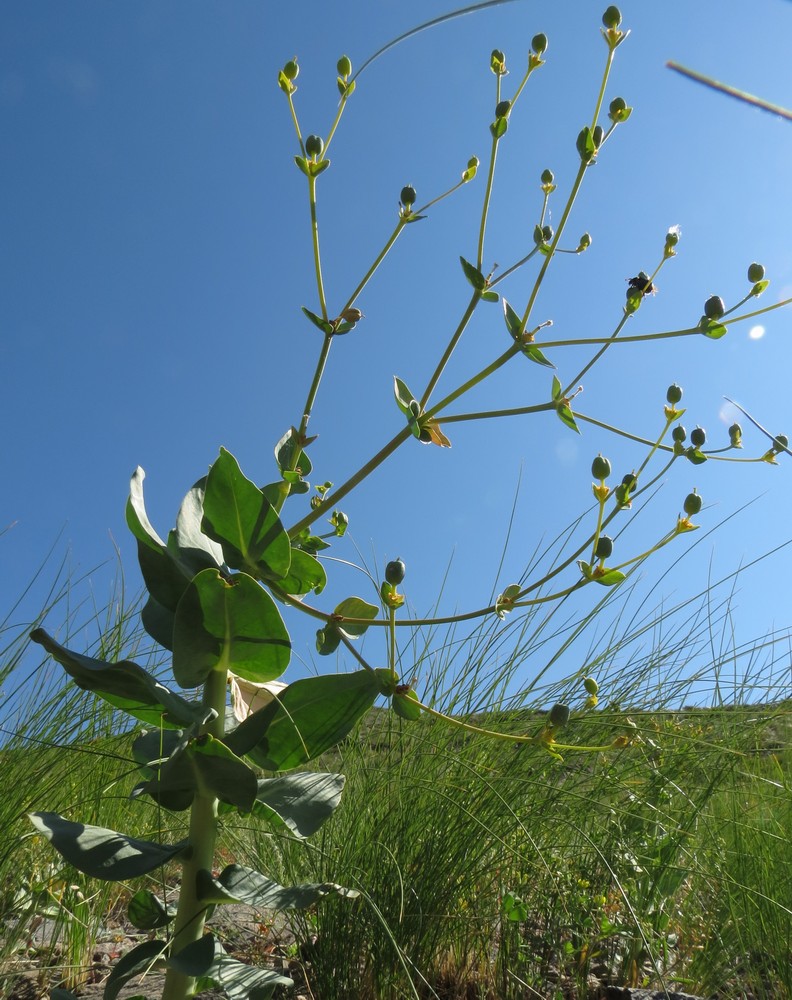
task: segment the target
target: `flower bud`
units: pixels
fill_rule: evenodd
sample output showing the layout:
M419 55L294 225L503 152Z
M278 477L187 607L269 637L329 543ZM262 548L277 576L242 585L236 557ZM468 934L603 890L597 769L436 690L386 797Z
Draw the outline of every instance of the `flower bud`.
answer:
M542 226L542 238L544 243L549 243L552 241L554 234L553 228L549 225Z
M611 465L608 459L599 454L592 462L591 473L595 479L603 480L609 477L611 473Z
M412 416L416 417L420 416L420 403L414 399L410 401L409 408Z
M599 688L598 684L595 678L591 677L586 677L583 682L586 692L591 695L595 695L598 694Z
M668 387L666 396L667 402L673 406L680 402L684 390L675 383Z
M590 247L592 239L589 233L585 231L580 238L578 248L577 247L578 252L582 252Z
M405 208L410 208L415 203L417 196L415 189L412 186L408 185L403 187L400 193L400 201Z
M665 244L666 252L677 246L681 235L681 230L679 225L675 225L670 228L666 236Z
M602 126L596 125L592 133L592 137L596 148L600 147L603 138L604 132Z
M672 439L676 442L681 443L685 441L687 434L685 427L679 424L673 428L672 433Z
M296 57L286 63L283 68L283 74L288 80L293 81L299 75L299 68Z
M765 269L763 265L754 262L749 266L747 274L749 281L753 283L763 280L765 273Z
M305 141L305 149L307 154L311 157L315 158L321 156L324 148L324 143L321 137L314 135L309 135Z
M693 516L700 512L702 505L702 499L695 490L692 493L688 494L684 502L683 508L686 515Z
M722 299L717 296L712 296L705 302L704 309L704 313L708 320L719 320L725 314L725 305Z
M789 446L789 440L787 436L783 434L778 434L773 441L773 449L778 452L787 450Z
M601 535L594 550L594 554L596 558L604 560L611 556L613 549L613 539L609 536L605 535Z
M542 173L540 178L542 185L552 185L554 182L554 175L552 171L546 168Z
M734 423L729 428L729 433L730 443L732 447L741 447L742 430L739 423Z
M706 443L706 431L698 425L691 433L690 437L691 443L695 449L699 449Z
M616 28L620 25L622 18L621 12L618 7L612 5L607 8L602 17L602 22L606 29L611 29Z
M510 111L511 105L511 101L507 100L501 100L496 107L495 112L496 119L502 119L507 117Z
M351 62L348 56L344 55L338 60L337 67L337 71L340 76L346 78L351 74L352 70Z
M363 316L362 311L356 307L349 307L341 313L340 318L346 322L353 323L357 323Z
M555 728L562 728L569 722L570 711L569 707L560 703L558 703L553 706L548 715L548 721L551 726Z
M490 65L491 71L497 75L505 75L507 71L506 68L506 62L504 53L500 50L493 50L491 54L491 60Z
M541 55L546 51L548 44L547 36L543 33L538 33L532 38L531 47L536 54Z
M387 583L393 586L397 586L402 583L406 572L406 567L404 562L400 558L387 563L385 570L385 578Z

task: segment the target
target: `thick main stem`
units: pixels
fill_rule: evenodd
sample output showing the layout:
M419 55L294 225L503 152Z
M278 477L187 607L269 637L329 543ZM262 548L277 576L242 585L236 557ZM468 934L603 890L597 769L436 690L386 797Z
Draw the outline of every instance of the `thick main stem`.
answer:
M178 905L170 953L174 954L203 937L207 906L198 898L197 873L202 870L212 871L217 831L217 798L198 788L191 809L188 856L183 863ZM204 686L203 708L214 710L218 715L205 726L205 732L218 739L224 734L226 693L226 671L217 669L212 671ZM162 1000L185 1000L193 993L194 979L173 969L167 970Z

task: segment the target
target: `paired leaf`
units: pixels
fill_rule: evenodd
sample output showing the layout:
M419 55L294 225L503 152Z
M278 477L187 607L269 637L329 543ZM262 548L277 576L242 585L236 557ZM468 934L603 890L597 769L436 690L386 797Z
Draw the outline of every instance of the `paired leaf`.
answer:
M35 812L28 815L35 828L46 837L66 861L85 874L96 878L113 881L123 881L146 874L176 858L185 849L186 843L167 845L136 839L105 828L72 822L53 812Z
M460 255L460 261L464 274L468 281L475 290L481 292L485 291L487 287L487 280L480 270Z
M317 594L321 593L327 582L326 572L321 564L313 555L301 548L292 546L290 568L286 575L278 580L278 587L290 595L304 595L312 591ZM318 546L323 548L328 546L320 539L316 539Z
M342 634L350 638L357 638L364 634L369 626L365 624L342 621L331 621L318 631L316 644L317 652L321 655L331 655L340 645ZM378 608L357 597L349 597L334 608L333 616L339 618L376 619L378 612Z
M30 638L40 644L60 663L80 688L93 692L111 704L147 724L172 728L184 728L193 723L202 714L201 706L190 702L168 689L138 665L130 661L111 663L101 661L70 651L58 643L42 629L35 629Z
M212 796L243 813L251 812L257 794L258 784L256 772L222 742L208 734L186 742L166 761L150 781L139 787L139 791L148 793L166 809L179 811L190 807L197 792Z
M727 332L727 327L716 320L703 317L700 326L701 332L710 339L721 339Z
M214 669L229 671L257 684L273 680L285 671L291 657L291 645L288 632L273 599L253 578L243 573L226 578L215 569L206 569L196 575L187 588L177 608L173 636L173 672L176 680L183 689L201 686ZM312 558L304 553L298 553L304 559Z
M165 926L173 920L176 914L176 910L173 906L164 904L160 898L149 890L140 890L132 896L127 906L127 916L133 926L140 930L149 931Z
M349 734L356 723L373 704L379 693L379 683L376 673L367 669L355 672L306 678L291 683L273 702L252 714L225 738L225 742L238 756L249 755L259 766L272 771L287 770L305 763L329 749Z
M288 573L291 559L291 548L288 535L282 526L277 514L258 487L243 475L235 458L226 449L221 449L220 455L211 468L207 477L202 530L221 545L226 562L233 568L243 570L254 576L269 576L279 579Z
M146 974L161 964L161 960L167 955L169 945L166 941L149 940L141 943L124 955L114 966L104 985L103 1000L116 1000L123 988L133 979Z
M186 976L210 980L225 991L230 1000L263 1000L271 995L272 990L276 985L293 986L293 980L273 971L251 966L230 957L217 939L211 933L187 946L167 960L167 965Z
M394 393L397 404L402 412L410 419L417 415L413 413L411 404L416 401L413 395L405 383L397 377L394 377Z
M259 780L257 794L252 810L253 816L279 827L288 829L293 835L301 839L311 836L332 814L339 805L345 781L344 775L308 772L291 774Z
M331 335L333 332L333 328L330 322L324 319L303 306L301 309L308 319L319 329L326 335Z
M202 902L218 904L243 903L261 909L281 911L287 909L304 909L313 905L323 897L331 893L346 898L356 898L359 894L356 890L348 889L334 883L317 883L286 887L280 885L254 870L237 864L231 864L225 868L218 878L214 879L208 871L200 871L198 878L198 895Z
M191 576L208 567L222 568L223 564L223 553L220 545L206 536L201 529L206 481L206 477L202 477L189 491L182 502L177 516L176 527L169 535L167 548L188 571Z

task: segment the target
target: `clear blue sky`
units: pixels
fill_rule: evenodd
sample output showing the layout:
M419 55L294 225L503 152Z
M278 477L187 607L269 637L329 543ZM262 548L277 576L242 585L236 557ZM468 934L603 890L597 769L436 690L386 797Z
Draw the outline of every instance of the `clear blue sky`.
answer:
M321 340L299 308L317 309L304 178L294 166L295 137L276 71L293 55L300 59L297 105L304 132L325 133L336 110L335 61L345 52L356 65L391 38L452 6L435 0L197 4L184 0L138 0L133 4L40 2L4 4L0 13L1 410L4 478L0 506L0 591L1 620L60 531L78 576L121 551L130 588L137 586L134 548L122 520L129 476L138 463L145 468L149 514L162 535L171 527L180 498L225 445L255 481L275 478L272 446L301 410ZM557 259L537 305L536 319L553 318L553 337L608 335L621 314L626 278L656 265L668 226L682 225L682 243L628 333L692 326L712 293L732 303L746 292L745 267L761 260L773 284L762 302L792 295L792 220L788 207L792 125L712 93L663 68L669 58L782 104L792 105L789 71L792 3L756 0L750 11L711 0L671 3L623 3L623 26L633 32L617 52L608 98L621 95L636 109L588 173L564 243L591 232L589 253ZM540 204L539 174L550 166L559 186L552 223L577 169L576 134L591 115L606 51L599 29L605 3L516 3L451 22L399 45L363 73L331 149L332 168L320 178L319 211L324 270L331 305L342 305L395 224L399 191L409 181L423 202L451 186L473 153L486 162L494 101L490 49L504 49L511 68L503 96L517 85L533 33L548 34L547 64L531 79L501 145L484 262L506 267L529 250ZM411 444L342 506L365 559L406 559L410 598L424 612L454 556L442 606L462 610L488 603L521 466L522 486L501 586L515 580L542 535L553 536L590 502L590 461L600 450L626 473L643 452L590 426L577 438L550 415L453 426L451 451ZM474 257L485 176L480 177L408 230L359 302L367 319L335 345L312 423L314 480L341 482L402 426L392 395L393 374L420 389L469 299L457 256ZM688 430L699 422L722 445L734 414L722 411L724 394L737 399L774 432L792 431L789 383L792 310L765 317L757 340L742 323L719 342L698 339L619 347L586 379L580 409L649 436L658 429L667 384L684 385ZM691 542L680 539L671 558L645 568L651 581L666 572L659 592L679 598L789 538L790 466L710 464L700 468L679 462L622 556L673 523L685 494L696 485L709 505L698 520L708 528L760 494L751 512L735 519L675 571L674 560ZM781 555L741 582L734 619L742 640L789 623L787 556ZM440 388L451 388L508 346L499 306L482 306ZM518 357L475 400L476 408L525 405L548 398L550 373ZM567 350L554 355L561 378L572 376L588 355ZM517 275L503 291L522 308L534 271ZM347 573L332 595L368 594L361 576ZM111 568L90 574L99 603L108 591ZM745 454L759 454L765 442L745 424ZM312 627L298 638L298 655L310 662ZM12 619L22 623L35 606L36 594ZM351 539L333 554L355 560Z

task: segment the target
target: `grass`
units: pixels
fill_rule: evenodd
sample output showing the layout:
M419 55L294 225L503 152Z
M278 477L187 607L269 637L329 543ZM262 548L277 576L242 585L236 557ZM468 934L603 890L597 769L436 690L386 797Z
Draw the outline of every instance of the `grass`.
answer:
M468 631L416 636L401 657L421 679L422 698L439 710L501 732L539 732L547 705L562 699L574 709L563 742L600 746L627 732L635 738L629 747L604 753L566 753L559 763L540 746L508 744L423 717L415 724L375 709L355 735L316 766L344 771L348 779L342 807L308 844L299 844L236 816L224 830L226 859L252 864L284 883L332 880L361 890L358 901L330 900L291 921L304 960L305 992L316 1000L422 998L494 1000L596 996L605 983L773 998L791 996L792 873L789 860L790 780L789 635L781 634L740 646L732 635L729 585L710 587L700 601L657 608L648 596L606 593L596 613L540 612ZM9 694L3 749L4 794L0 803L0 912L4 995L8 995L35 920L48 913L55 922L54 940L36 956L43 987L60 983L76 989L89 981L94 941L107 911L117 912L131 889L89 880L61 863L28 829L22 814L31 807L53 809L138 835L179 838L184 819L127 799L135 780L127 737L100 703L68 688L50 665L35 662L31 688L23 628L4 623L3 687ZM44 612L63 621L61 634L113 658L135 654L146 662L134 602L127 604L120 581L107 608L73 604L76 587L61 570ZM597 710L583 710L582 674L596 673L603 698ZM586 665L559 682L534 666L564 658Z

